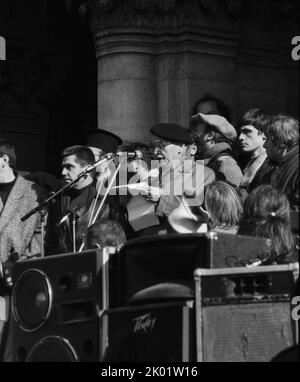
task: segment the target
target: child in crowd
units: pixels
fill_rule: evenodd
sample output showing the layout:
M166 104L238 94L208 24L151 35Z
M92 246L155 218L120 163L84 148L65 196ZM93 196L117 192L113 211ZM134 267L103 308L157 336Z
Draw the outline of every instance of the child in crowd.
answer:
M290 220L290 206L287 198L283 192L279 191L268 185L262 185L253 190L246 199L244 206L244 212L238 234L245 234L267 238L271 239L271 251L270 256L267 260L267 263L284 263L298 260Z
M96 247L100 248L107 247L113 247L120 248L126 241L126 237L124 232L121 226L118 222L111 220L107 219L105 220L101 220L95 223L89 227L87 232L86 239L86 246L88 249L92 249Z
M209 215L209 229L213 231L233 234L237 234L240 219L242 215L242 204L238 194L234 187L223 181L215 181L207 186L205 194L205 206L206 210Z

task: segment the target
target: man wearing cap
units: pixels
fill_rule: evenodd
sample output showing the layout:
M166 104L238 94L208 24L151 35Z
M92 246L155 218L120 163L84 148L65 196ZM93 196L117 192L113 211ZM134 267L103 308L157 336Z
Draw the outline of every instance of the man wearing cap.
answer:
M232 155L232 145L237 137L236 129L223 117L218 115L208 115L199 113L191 117L190 124L190 133L197 143L199 159L203 159L205 164L209 167L214 170L217 180L224 180L234 186L239 186L243 176L242 172Z
M95 157L95 161L99 161L104 154L111 153L116 154L118 150L119 146L121 146L123 142L121 138L115 134L102 129L88 129L85 144L93 153ZM131 231L127 223L126 212L121 202L121 196L117 195L118 191L115 189L109 193L106 200L114 212L114 219L118 221L122 226L126 234L127 239L129 236ZM112 160L104 163L96 168L95 181L96 189L101 192L101 195L104 195L109 182L114 173L117 168L116 163ZM114 185L115 187L119 182L121 169L116 178ZM102 190L99 190L100 186Z
M152 127L151 132L157 139L154 144L157 152L164 157L164 164L162 168L161 185L154 193L150 189L147 199L156 203L156 215L162 218L169 217L183 204L188 215L192 209L199 212L199 208L203 202L205 186L215 180L214 172L201 163L195 163L194 156L197 149L187 129L177 124L169 123L161 123Z

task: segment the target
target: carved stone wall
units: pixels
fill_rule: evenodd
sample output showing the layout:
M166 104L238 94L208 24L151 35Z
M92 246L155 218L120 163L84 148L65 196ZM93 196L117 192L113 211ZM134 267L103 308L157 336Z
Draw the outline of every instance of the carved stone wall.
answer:
M270 0L257 1L249 0L92 0L83 2L79 10L89 23L94 36L98 66L98 126L116 133L129 140L149 139L149 128L156 122L177 122L187 125L192 106L196 99L208 92L222 98L232 108L234 120L251 107L265 107L275 113L280 111L298 116L299 91L298 86L298 65L291 60L291 48L290 43L292 36L299 34L297 18L299 7L296 1Z

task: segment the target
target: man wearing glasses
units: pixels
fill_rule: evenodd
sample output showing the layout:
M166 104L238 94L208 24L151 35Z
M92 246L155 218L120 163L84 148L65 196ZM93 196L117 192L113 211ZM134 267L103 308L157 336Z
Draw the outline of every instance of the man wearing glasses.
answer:
M197 148L187 129L177 124L167 123L161 123L152 127L151 132L157 139L154 143L155 153L161 158L162 168L161 183L159 188L149 188L146 199L156 204L156 215L160 217L170 217L179 208L186 211L187 216L192 213L198 214L204 198L204 187L216 179L214 172L199 161L196 162L194 158Z

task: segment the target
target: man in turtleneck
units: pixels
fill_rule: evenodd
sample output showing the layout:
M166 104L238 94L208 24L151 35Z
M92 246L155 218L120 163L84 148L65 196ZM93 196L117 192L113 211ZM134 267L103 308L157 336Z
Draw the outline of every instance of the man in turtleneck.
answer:
M243 153L247 155L248 161L243 171L243 177L240 183L240 187L247 190L249 192L261 184L261 179L264 174L264 170L266 166L268 167L268 171L271 169L267 165L267 155L264 145L266 138L264 132L266 128L272 120L272 116L266 111L262 109L251 109L243 115L239 122L239 138L240 148Z
M94 212L96 212L101 201L101 196L96 202L96 190L94 178L95 173L91 172L81 178L68 189L65 192L54 204L50 213L50 229L52 233L48 240L49 245L48 254L73 252L73 224L75 224L76 244L75 242L76 251L78 251L86 233L95 204ZM61 174L63 182L66 184L70 183L77 178L79 174L85 170L90 165L95 164L95 158L93 153L88 147L76 145L66 148L62 154L62 170ZM101 218L111 219L115 218L113 209L107 201L102 208L98 216L97 221Z

